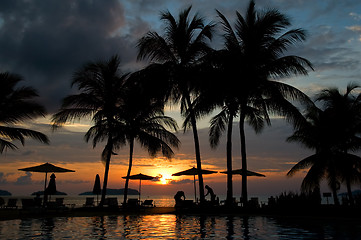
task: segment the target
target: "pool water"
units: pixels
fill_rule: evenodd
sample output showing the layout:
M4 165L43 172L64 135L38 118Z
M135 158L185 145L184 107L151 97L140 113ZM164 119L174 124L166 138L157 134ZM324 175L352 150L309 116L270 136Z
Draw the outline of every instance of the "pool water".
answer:
M290 217L279 218L259 216L204 216L200 215L194 216L189 216L169 214L162 215L148 215L142 216L134 215L124 216L68 217L46 218L0 221L0 239L246 239L262 239L262 240L273 239L360 239L361 235L361 227L357 220L317 219L298 218Z

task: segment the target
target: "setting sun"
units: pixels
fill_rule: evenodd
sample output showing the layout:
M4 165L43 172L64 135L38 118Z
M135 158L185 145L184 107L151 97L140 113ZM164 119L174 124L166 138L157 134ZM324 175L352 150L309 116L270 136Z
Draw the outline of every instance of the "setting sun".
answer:
M159 180L160 180L160 184L164 185L169 183L170 180L172 180L172 178L171 174L167 173L162 173L160 174L161 176Z

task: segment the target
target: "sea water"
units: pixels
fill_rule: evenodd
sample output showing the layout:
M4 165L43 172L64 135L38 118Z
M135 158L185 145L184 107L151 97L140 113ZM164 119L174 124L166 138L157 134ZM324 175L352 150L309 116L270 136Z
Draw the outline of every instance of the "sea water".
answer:
M284 240L297 239L360 239L361 233L361 227L358 221L345 220L290 218L285 217L281 218L260 216L237 216L227 215L221 216L160 214L162 215L97 216L91 217L64 217L28 219L0 221L0 239L83 239L202 239L251 239L257 240L280 239Z

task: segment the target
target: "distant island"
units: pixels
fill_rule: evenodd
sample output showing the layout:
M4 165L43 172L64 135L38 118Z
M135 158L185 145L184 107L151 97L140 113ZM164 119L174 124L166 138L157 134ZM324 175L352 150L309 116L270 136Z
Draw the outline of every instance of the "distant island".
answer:
M107 195L123 195L124 191L124 188L120 189L107 189ZM128 191L128 195L139 195L139 191L134 189L130 189L129 187ZM78 194L81 195L95 195L97 194L93 194L90 190L89 192L85 192Z
M34 192L30 195L34 195L39 194L40 195L44 195L44 191L36 191L38 192ZM50 194L53 195L68 195L66 193L57 191L55 194Z
M5 190L0 190L0 196L10 196L13 195L9 192Z

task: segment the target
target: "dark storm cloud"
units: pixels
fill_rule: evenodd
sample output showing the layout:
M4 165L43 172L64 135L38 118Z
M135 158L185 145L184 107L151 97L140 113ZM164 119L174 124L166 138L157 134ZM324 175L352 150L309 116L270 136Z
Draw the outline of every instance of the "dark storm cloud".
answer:
M122 29L126 24L123 7L119 1L113 0L104 1L98 0L92 1L88 0L78 1L72 0L62 1L19 0L15 1L0 1L0 44L2 51L0 51L0 70L20 73L27 80L24 84L33 86L38 89L43 103L47 105L49 111L55 110L59 105L62 98L70 92L70 79L73 72L86 62L107 58L114 54L119 54L123 62L128 62L135 58L134 44L130 38L120 34Z
M7 184L8 182L4 173L2 172L0 172L0 184Z
M169 182L169 184L176 185L184 184L193 183L193 180L187 179L183 179L181 180L173 180Z
M28 172L27 171L25 176L22 176L18 177L15 183L15 185L28 185L32 183L32 178L31 180L32 173Z

